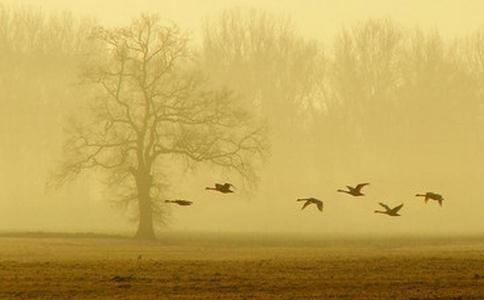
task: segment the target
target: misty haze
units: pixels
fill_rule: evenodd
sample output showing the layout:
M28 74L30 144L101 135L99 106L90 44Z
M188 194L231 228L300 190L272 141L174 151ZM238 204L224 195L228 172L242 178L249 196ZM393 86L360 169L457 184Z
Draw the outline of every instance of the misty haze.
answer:
M0 298L262 299L484 299L484 206L481 189L484 159L484 21L480 14L484 7L480 1L392 1L376 0L322 1L230 0L224 1L0 0Z

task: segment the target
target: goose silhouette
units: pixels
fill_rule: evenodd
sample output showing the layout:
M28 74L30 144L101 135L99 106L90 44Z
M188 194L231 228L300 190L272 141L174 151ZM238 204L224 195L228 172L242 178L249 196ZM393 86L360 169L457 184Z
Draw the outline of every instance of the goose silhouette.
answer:
M309 198L301 198L296 200L299 201L305 201L304 205L302 206L301 210L305 209L306 207L312 204L316 205L320 212L321 211L322 213L323 209L323 202L320 200L316 198L311 197Z
M165 200L165 203L171 203L176 204L180 206L189 206L193 204L193 202L192 201L177 199L175 200Z
M374 213L377 213L386 214L390 216L401 216L398 212L403 206L403 204L401 204L393 208L391 208L385 204L380 202L379 205L381 205L384 209L385 207L385 211L375 210Z
M235 193L233 192L235 191L231 190L231 187L235 188L232 184L228 183L223 184L215 183L215 187L206 187L206 190L210 190L217 191L223 193Z
M353 196L364 196L364 193L361 192L362 188L365 186L369 185L371 183L363 183L359 184L354 187L350 186L345 186L349 189L347 190L338 189L337 192L341 192L346 193Z
M425 204L426 202L427 204L428 200L433 200L438 201L439 205L442 206L442 203L444 199L442 195L432 192L427 192L424 194L416 194L416 197L424 197Z

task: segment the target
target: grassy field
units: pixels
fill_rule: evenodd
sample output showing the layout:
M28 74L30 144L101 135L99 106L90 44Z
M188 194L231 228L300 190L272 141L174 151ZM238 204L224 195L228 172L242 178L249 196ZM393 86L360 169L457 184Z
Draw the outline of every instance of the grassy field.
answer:
M254 235L163 234L157 242L138 242L128 239L109 237L28 234L22 235L6 235L0 236L0 299L18 298L67 299L117 298L122 299L478 299L484 299L484 238L406 238L402 239L366 238L349 239L285 236Z

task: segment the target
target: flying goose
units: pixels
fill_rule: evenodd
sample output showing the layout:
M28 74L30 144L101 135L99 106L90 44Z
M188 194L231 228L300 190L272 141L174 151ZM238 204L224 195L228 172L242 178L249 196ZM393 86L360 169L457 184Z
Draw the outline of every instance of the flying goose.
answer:
M364 196L364 193L361 192L361 189L365 186L371 184L369 183L361 183L356 186L357 187L345 186L349 189L347 190L338 189L337 192L341 192L349 194L353 196Z
M232 184L228 183L223 184L215 183L215 187L206 187L206 190L212 190L217 191L223 193L235 193L233 192L235 191L231 190L231 187L235 188Z
M311 197L309 198L301 198L296 200L299 201L305 201L305 202L301 209L303 209L312 204L315 204L322 213L323 209L323 203L321 200Z
M193 202L192 201L177 199L175 200L165 200L165 203L171 203L176 204L182 206L189 206L193 204Z
M442 206L442 203L444 199L442 195L435 193L431 192L427 192L424 194L416 194L416 197L424 197L425 204L426 202L427 204L428 200L433 200L438 201L439 205Z
M386 214L390 216L400 216L400 214L398 214L398 212L403 206L403 204L400 204L400 205L393 208L391 208L385 204L380 202L379 204L384 208L385 208L385 211L383 211L375 210L374 213L377 213Z

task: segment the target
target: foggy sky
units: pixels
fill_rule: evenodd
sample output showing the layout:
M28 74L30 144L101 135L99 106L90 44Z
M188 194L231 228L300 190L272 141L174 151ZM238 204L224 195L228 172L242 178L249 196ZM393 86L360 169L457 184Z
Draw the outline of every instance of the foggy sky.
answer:
M484 8L484 2L477 0L467 0L463 1L451 0L434 1L430 0L394 0L390 1L380 0L347 0L343 1L321 0L304 0L300 1L284 0L209 0L204 1L190 0L138 0L107 1L87 0L82 1L60 0L5 0L1 2L18 5L30 5L42 7L46 10L68 10L80 16L94 16L104 25L124 25L131 19L146 11L158 13L165 18L173 21L196 34L199 28L201 18L215 14L226 8L236 7L257 7L274 13L290 15L294 20L301 32L315 38L331 37L343 26L372 17L390 17L401 23L421 26L430 29L437 29L444 33L453 35L460 34L475 30L482 26L482 18L477 12Z
M451 187L444 177L432 177L433 173L417 168L420 162L415 162L415 176L409 176L406 171L400 178L394 174L386 176L376 172L366 172L362 169L347 175L342 169L334 178L326 177L324 168L319 169L320 177L314 177L314 172L305 173L305 168L311 165L310 161L298 162L303 153L287 153L288 163L285 169L285 180L280 184L287 189L266 189L263 184L254 196L248 197L243 193L224 195L207 192L203 188L215 182L233 182L237 187L237 180L221 177L211 173L187 177L184 185L176 189L181 198L196 200L195 206L187 208L173 207L166 230L192 230L262 232L358 233L475 233L484 231L483 204L477 191L464 192L468 187L465 177ZM438 30L446 37L471 33L484 25L482 14L484 3L477 0L458 1L444 0L349 1L231 0L200 1L196 0L133 0L127 1L85 0L81 1L61 0L0 0L0 3L40 6L46 12L68 10L78 16L95 17L99 23L109 26L128 24L132 18L144 12L157 13L192 32L194 36L200 37L200 25L203 17L214 15L224 9L236 6L260 8L278 14L285 14L292 18L299 32L308 37L326 41L330 39L345 26L374 17L389 17L406 26L419 26L427 30ZM25 183L19 197L6 192L0 192L0 230L40 230L69 231L132 232L136 226L128 222L122 212L113 209L103 199L102 189L98 186L91 186L87 192L75 184L69 188L74 196L36 195L25 189ZM371 182L365 198L352 198L336 193L336 189L366 181ZM380 201L393 205L405 203L401 218L389 218L372 214ZM414 198L414 193L429 190L443 191L446 200L442 209L434 202L424 205L423 200ZM325 201L325 210L323 214L313 209L302 211L295 198L313 196ZM42 191L44 171L26 177L36 191ZM9 182L8 174L0 172L0 180L11 189L15 183ZM479 176L484 174L481 166L468 165ZM453 169L443 169L434 171L451 174ZM35 156L34 149L21 149L30 153ZM15 144L14 138L9 144L4 146ZM35 164L28 167L35 170Z

